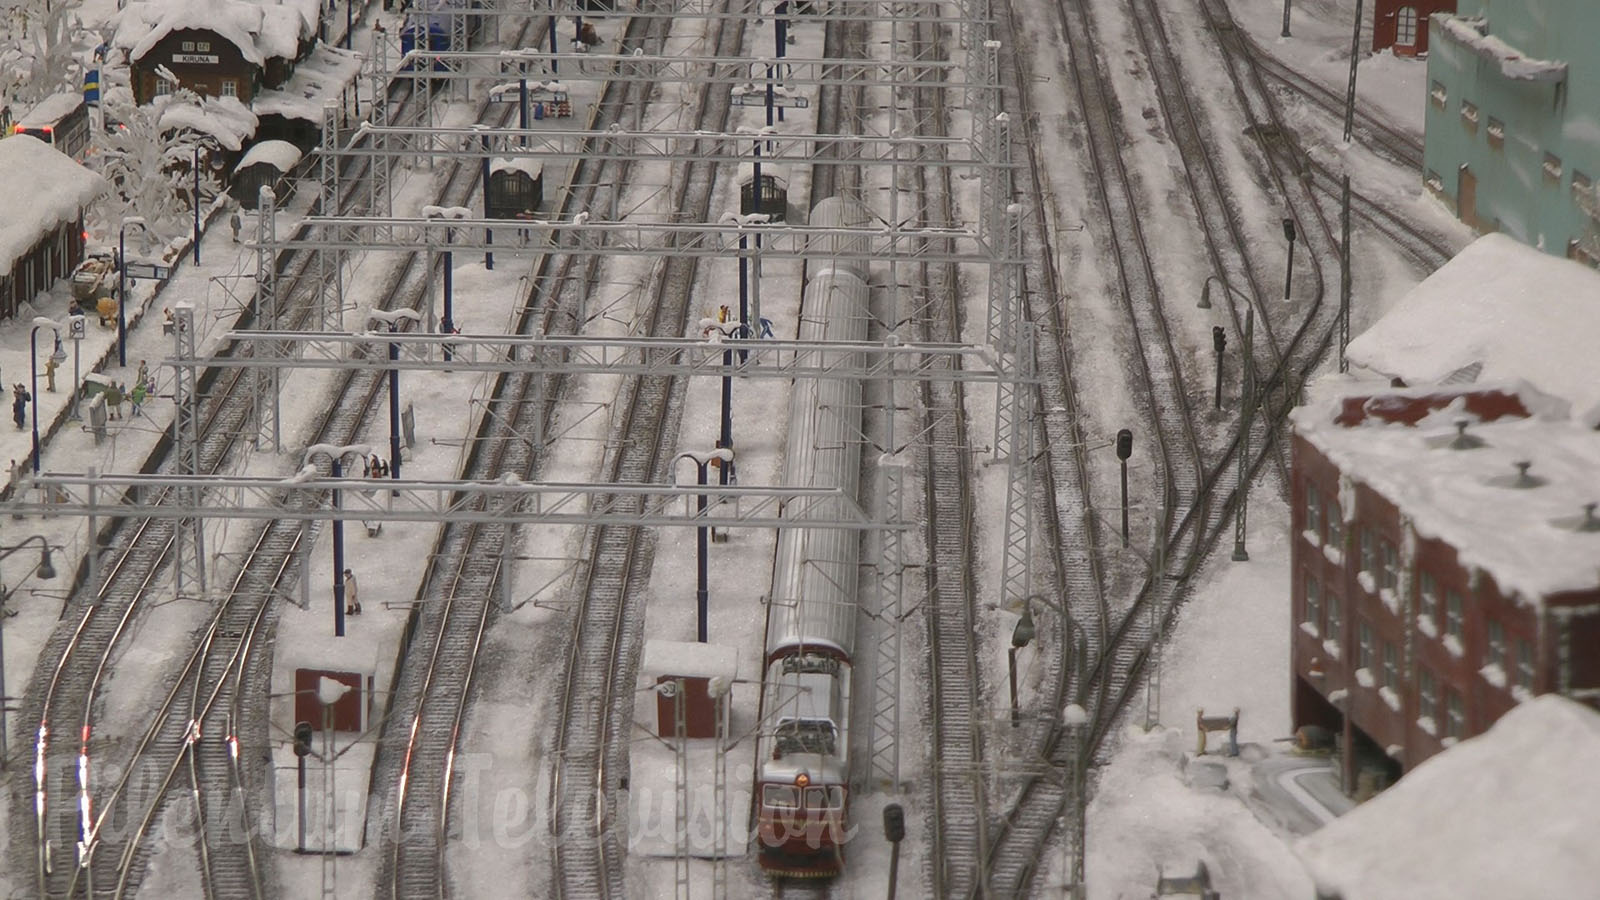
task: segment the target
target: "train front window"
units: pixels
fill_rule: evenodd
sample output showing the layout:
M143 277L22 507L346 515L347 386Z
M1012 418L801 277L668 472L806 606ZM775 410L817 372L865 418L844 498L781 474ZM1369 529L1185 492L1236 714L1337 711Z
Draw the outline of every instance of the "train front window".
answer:
M807 809L841 809L843 805L843 789L838 786L822 786L806 788L805 801Z
M797 789L791 786L783 785L768 784L763 786L762 802L765 807L794 809L799 807L799 795Z
M774 736L779 757L793 753L811 753L829 755L836 755L836 731L832 721L825 719L786 719L778 723Z

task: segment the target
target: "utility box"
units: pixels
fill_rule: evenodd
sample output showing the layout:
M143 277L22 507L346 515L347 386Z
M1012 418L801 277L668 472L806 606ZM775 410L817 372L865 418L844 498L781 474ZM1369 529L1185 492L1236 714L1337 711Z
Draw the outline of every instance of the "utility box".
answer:
M641 680L645 688L654 688L656 693L656 729L659 736L666 739L676 738L678 701L675 687L662 687L681 681L683 690L684 738L715 738L720 715L726 715L731 694L731 689L719 697L711 697L710 684L714 678L731 687L737 675L738 653L736 648L722 645L656 640L646 641L641 662Z

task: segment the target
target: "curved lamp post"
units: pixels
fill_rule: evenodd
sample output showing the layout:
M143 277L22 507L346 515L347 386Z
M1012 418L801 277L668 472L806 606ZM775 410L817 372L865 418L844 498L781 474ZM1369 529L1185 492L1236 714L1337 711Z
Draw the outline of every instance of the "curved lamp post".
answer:
M40 541L41 557L34 572L42 579L53 579L56 575L51 558L49 544L43 536L33 535L24 539L22 543L5 549L0 554L0 561L26 548L30 541ZM4 681L3 633L4 611L0 608L0 771L5 770L7 751L6 736L7 726L5 716L7 700ZM0 607L9 596L0 597Z
M732 431L731 404L731 392L733 361L733 348L725 347L723 354L723 373L721 381L721 417L717 447L732 450L734 446ZM701 318L700 323L703 332L712 344L722 344L725 339L744 337L748 334L747 326L739 322L723 322L713 318ZM725 486L730 483L731 465L720 466L720 485Z
M335 637L345 636L345 599L342 573L344 569L343 520L339 513L342 491L335 487L331 493L333 514L332 523L333 545L333 584ZM336 480L343 478L342 461L344 457L354 453L363 458L371 452L370 445L358 444L338 446L327 444L316 444L306 449L304 468L309 469L314 467L313 456L325 456L330 460L332 478Z
M697 528L697 642L707 643L708 585L708 538L707 527L703 524ZM707 468L714 459L725 467L734 459L733 450L726 448L719 448L709 452L680 452L674 460L674 466L683 459L690 459L696 465L699 486L703 488L707 485ZM698 495L697 516L704 517L707 506L706 496L703 492Z

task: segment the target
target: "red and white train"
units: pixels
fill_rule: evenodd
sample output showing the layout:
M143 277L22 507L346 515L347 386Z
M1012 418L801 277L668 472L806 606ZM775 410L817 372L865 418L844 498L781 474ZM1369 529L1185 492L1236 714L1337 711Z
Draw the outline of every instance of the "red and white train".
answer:
M842 871L850 790L850 703L856 631L859 534L855 531L804 527L779 530L765 644L762 726L757 750L757 841L761 868L775 877L830 877ZM859 379L842 378L797 378L793 389L786 449L786 484L840 489L856 497L861 465L862 387ZM821 240L806 284L799 337L801 341L865 341L868 332L870 295L866 257L839 257L838 250L865 247L865 238L832 237ZM819 202L809 219L812 226L849 228L865 226L871 217L860 203L835 197Z

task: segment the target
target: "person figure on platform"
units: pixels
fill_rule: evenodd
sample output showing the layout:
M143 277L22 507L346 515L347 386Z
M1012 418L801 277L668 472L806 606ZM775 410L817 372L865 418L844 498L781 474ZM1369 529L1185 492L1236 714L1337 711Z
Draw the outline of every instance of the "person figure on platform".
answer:
M70 303L68 309L68 317L84 315L84 310L77 299L73 298Z
M357 580L351 569L347 568L343 570L343 578L346 607L346 615L357 615L361 613L362 609L359 601Z
M121 408L125 395L120 385L114 383L103 392L107 409L109 413L109 419L116 420L121 418Z
M22 384L18 383L14 386L13 411L13 416L16 427L19 431L25 427L27 403L33 398Z
M148 392L151 388L150 379L147 361L141 360L136 373L135 388L143 387Z
M163 308L163 334L168 335L173 334L175 327L174 317L170 307Z
M129 395L131 407L130 418L141 416L141 408L148 395L147 387L142 383L136 383Z
M241 217L238 209L233 209L229 218L229 226L233 243L238 243L242 224Z
M52 393L56 392L55 379L55 374L59 365L53 354L47 361L45 365L45 371L47 382L47 391Z

